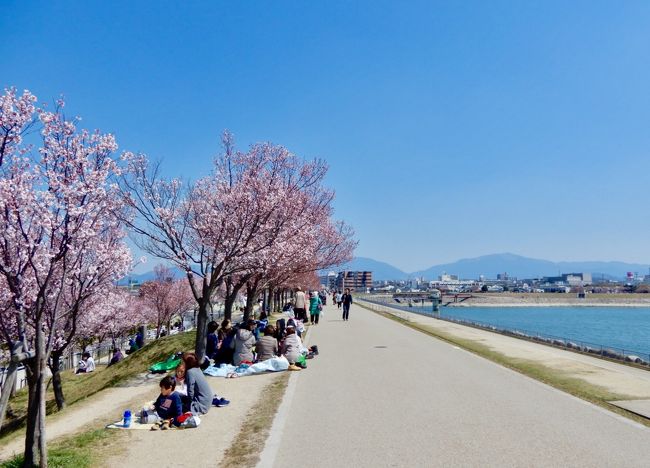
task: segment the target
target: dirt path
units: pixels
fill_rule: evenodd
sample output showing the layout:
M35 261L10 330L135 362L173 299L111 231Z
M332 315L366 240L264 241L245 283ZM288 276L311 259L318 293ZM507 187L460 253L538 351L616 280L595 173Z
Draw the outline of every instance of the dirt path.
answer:
M144 377L143 376L120 387L115 387L104 390L88 398L82 402L78 402L66 409L49 417L47 421L46 432L48 442L59 437L73 433L98 420L104 420L108 423L119 419L123 411L132 400L141 397L143 400L157 392L159 376ZM8 442L0 448L0 460L4 460L22 452L24 448L24 437L19 436Z
M110 467L119 466L123 468L148 466L165 467L216 467L223 459L224 453L231 445L239 431L251 407L263 397L262 390L280 376L282 373L270 373L230 379L206 377L215 393L231 400L229 407L219 408L213 407L207 415L201 417L201 425L195 429L159 431L128 431L129 436L127 449L115 457L106 461L104 466Z

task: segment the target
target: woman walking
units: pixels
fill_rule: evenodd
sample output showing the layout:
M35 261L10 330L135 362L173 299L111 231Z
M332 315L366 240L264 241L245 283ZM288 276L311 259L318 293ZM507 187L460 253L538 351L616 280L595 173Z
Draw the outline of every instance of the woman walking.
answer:
M317 292L313 291L310 296L310 302L309 306L310 314L310 320L311 324L318 324L319 320L319 316L322 309L322 303L320 298Z

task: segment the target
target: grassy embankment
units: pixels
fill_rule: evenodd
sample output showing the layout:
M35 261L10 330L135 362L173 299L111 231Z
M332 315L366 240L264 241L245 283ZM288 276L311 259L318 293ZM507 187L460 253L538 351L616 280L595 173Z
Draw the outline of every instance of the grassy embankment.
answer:
M628 395L622 395L611 392L604 388L574 377L563 371L551 368L529 360L509 357L489 347L474 341L458 337L418 323L412 322L388 312L375 310L362 303L357 302L361 307L431 336L453 344L482 357L561 390L602 407L640 423L650 427L650 420L644 418L608 403L609 401L631 399Z
M152 363L166 359L174 352L193 349L195 334L190 332L162 338L148 344L144 348L129 356L121 362L111 367L98 366L97 371L89 374L75 375L72 369L61 374L67 405L73 405L102 390L124 383L146 372ZM108 436L102 428L92 431L66 438L52 445L52 449L49 456L52 460L52 466L73 466L77 467L92 466L94 457L102 453L95 450ZM10 402L10 417L5 425L0 443L9 439L23 435L27 408L27 391L23 388ZM49 387L46 404L49 419L57 416L57 410L52 391ZM15 459L0 466L18 466ZM64 410L60 415L65 416Z

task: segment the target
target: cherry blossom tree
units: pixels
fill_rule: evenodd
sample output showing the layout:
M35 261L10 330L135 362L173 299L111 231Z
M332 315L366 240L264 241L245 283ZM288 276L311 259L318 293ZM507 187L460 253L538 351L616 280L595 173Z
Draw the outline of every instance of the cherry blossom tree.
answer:
M132 260L126 247L108 249L105 244L121 226L115 215L120 209L117 187L110 181L121 172L118 164L112 155L118 148L112 135L77 130L77 119L68 120L63 113L64 101L58 101L54 112L35 107L36 98L26 90L19 98L13 88L0 97L0 223L3 227L0 255L0 329L3 341L10 350L13 365L24 362L28 381L28 408L24 463L31 467L38 458L42 467L48 465L45 431L45 373L48 360L71 312L67 306L81 306L87 298L102 291L105 283L98 278L110 278L114 281L125 275ZM40 146L37 151L23 141L23 136L29 128L37 125L40 130ZM6 402L4 392L0 404ZM5 405L0 410L4 417Z
M150 312L147 322L155 324L156 328L156 338L160 337L161 330L163 325L167 325L167 330L170 330L171 321L174 317L182 315L189 308L194 304L194 299L186 280L174 280L171 268L161 265L157 265L154 269L155 277L153 281L146 282L140 286L140 296Z
M158 165L150 165L144 156L128 155L130 175L122 180L122 188L126 203L133 211L134 217L125 219L132 231L139 236L138 243L144 250L181 268L185 273L198 309L195 351L201 359L205 352L208 313L214 295L228 277L246 272L253 259L263 254L293 218L285 213L288 205L302 192L320 183L327 169L321 161L304 162L282 147L266 143L254 145L246 152L235 151L231 135L226 132L223 137L224 153L216 159L214 173L189 186L178 180L166 180L160 177Z

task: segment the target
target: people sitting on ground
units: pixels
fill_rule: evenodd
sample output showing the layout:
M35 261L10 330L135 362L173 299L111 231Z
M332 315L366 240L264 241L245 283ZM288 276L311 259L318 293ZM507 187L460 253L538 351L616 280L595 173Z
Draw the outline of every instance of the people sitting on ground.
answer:
M208 331L207 334L207 339L205 355L208 359L212 360L216 359L217 354L219 350L219 339L217 334L218 326L216 322L212 321L207 324Z
M215 360L215 365L226 364L233 364L234 342L236 331L232 326L230 320L224 319L218 332L218 338L220 345Z
M293 306L291 301L289 301L285 303L282 309L283 312L288 313L292 312L293 310Z
M287 327L291 326L295 328L296 332L296 334L300 337L302 337L302 333L304 332L304 325L302 321L297 319L292 318L287 321Z
M300 370L300 367L296 366L295 364L301 355L302 343L300 338L296 335L294 327L286 327L286 335L282 343L281 352L289 362L289 370Z
M213 399L212 390L203 373L199 367L199 363L195 353L189 352L183 354L183 360L186 370L185 377L185 381L187 389L187 395L182 398L183 404L183 412L189 411L196 415L205 414L209 411Z
M277 321L276 319L275 330L275 337L278 341L279 344L284 338L286 326L286 320L284 319L278 319Z
M261 334L265 329L268 324L268 316L266 312L262 311L257 321L256 339L259 340Z
M235 346L233 358L233 365L238 366L243 362L250 363L254 362L254 358L252 349L256 342L255 336L253 332L257 327L257 322L253 319L249 319L244 326L238 329L235 336Z
M274 336L275 332L275 327L272 325L267 325L264 331L264 336L260 338L257 342L255 346L257 357L257 361L263 361L275 357L278 353L279 349L277 340Z
M84 352L81 359L78 364L78 368L75 374L85 373L89 373L95 371L95 365L94 360L88 352Z
M152 430L163 429L168 429L172 425L177 427L181 425L179 419L183 413L183 408L181 395L175 391L176 383L174 377L166 376L160 381L160 394L154 403L153 408L161 420L152 426Z
M321 299L316 291L313 291L311 294L309 303L310 321L311 324L318 324L319 320L320 313L322 309L322 303Z
M183 396L187 396L186 373L186 367L184 361L180 361L182 362L177 366L175 370L176 392Z
M135 338L131 338L129 341L129 348L126 352L127 355L131 354L138 350L139 348L136 343Z
M119 362L123 359L122 351L118 348L115 349L113 349L113 354L111 359L108 365L109 367Z

